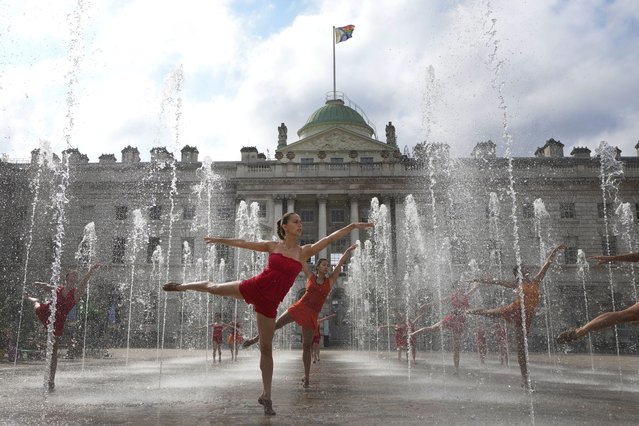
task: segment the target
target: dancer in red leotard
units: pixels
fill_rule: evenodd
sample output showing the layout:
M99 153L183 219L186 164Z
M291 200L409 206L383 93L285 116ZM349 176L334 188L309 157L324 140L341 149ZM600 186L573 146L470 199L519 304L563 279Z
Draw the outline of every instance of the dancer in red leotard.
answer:
M545 261L536 276L530 279L530 271L524 264L514 268L513 272L517 278L515 282L498 280L487 278L480 278L472 281L483 284L493 284L516 290L516 300L510 304L499 308L487 309L474 309L466 311L467 314L479 315L492 318L500 318L514 325L518 351L518 358L524 389L528 391L532 391L528 370L528 355L526 349L526 337L530 330L533 318L539 306L541 293L541 283L556 256L560 250L565 248L564 244L559 244L550 251Z
M215 321L212 323L200 328L212 327L212 334L213 356L213 363L215 360L217 351L219 361L221 364L221 349L224 341L223 336L223 332L224 328L233 328L232 324L223 323L221 320L222 318L220 313L216 313L214 317Z
M55 389L55 378L57 367L59 342L64 330L64 326L68 315L76 304L86 293L89 280L101 265L100 263L95 263L88 271L80 281L76 270L68 272L65 278L65 285L60 284L56 287L48 283L36 282L35 284L50 290L56 289L55 306L55 317L53 327L53 344L51 358L51 363L46 390L52 393ZM48 328L51 315L52 300L43 303L38 299L34 297L27 297L33 304L35 313L45 328Z
M352 251L356 249L357 245L352 245L344 251L332 273L328 275L330 265L327 259L319 259L316 267L317 275L310 273L306 264L303 269L307 277L306 292L299 300L288 308L286 312L277 319L275 326L276 330L294 321L302 327L303 349L303 360L305 375L302 381L304 387L309 387L309 378L313 340L313 335L318 323L318 317L327 297L340 274L344 263L349 257ZM248 347L259 340L259 335L245 341L244 347Z
M320 324L325 321L337 315L338 314L334 313L317 320L317 326L314 332L312 346L312 355L313 363L320 362L320 343L321 339ZM303 384L307 384L305 385L308 386L308 380L303 379Z
M457 282L451 295L444 299L449 302L451 309L450 313L445 316L438 322L430 326L424 327L417 330L410 334L411 337L421 333L434 331L442 328L448 330L452 333L453 359L455 369L455 373L458 373L460 356L461 343L465 329L465 324L466 320L465 313L469 306L469 298L472 293L476 291L479 285L476 285L466 292L461 288L461 282Z
M289 291L307 259L317 254L331 243L344 237L354 230L361 230L373 227L373 223L358 222L352 223L312 244L299 245L299 239L302 234L302 223L299 214L291 212L282 216L277 225L277 234L281 241L264 241L256 242L230 238L206 237L205 242L211 244L223 244L234 247L269 253L267 267L258 275L243 281L236 281L219 284L206 281L183 283L169 282L162 287L166 291L183 291L192 290L244 300L255 308L260 344L260 367L262 374L263 391L257 402L263 406L265 415L274 415L271 394L273 368L272 343L275 327L275 320L278 306Z

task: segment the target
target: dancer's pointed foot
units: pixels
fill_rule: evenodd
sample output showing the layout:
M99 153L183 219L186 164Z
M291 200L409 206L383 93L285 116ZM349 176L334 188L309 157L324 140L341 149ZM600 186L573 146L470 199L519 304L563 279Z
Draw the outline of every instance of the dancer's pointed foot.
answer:
M242 345L243 348L247 348L256 343L259 341L259 336L256 336L243 342Z
M557 344L562 344L573 341L578 338L577 337L576 332L576 327L572 327L560 333L556 339Z
M163 285L163 290L168 292L175 291L184 291L179 288L179 287L181 283L170 282Z
M273 410L272 405L272 400L270 399L266 399L262 397L258 397L258 403L264 407L264 414L267 415L271 416L272 415L276 415L276 412Z

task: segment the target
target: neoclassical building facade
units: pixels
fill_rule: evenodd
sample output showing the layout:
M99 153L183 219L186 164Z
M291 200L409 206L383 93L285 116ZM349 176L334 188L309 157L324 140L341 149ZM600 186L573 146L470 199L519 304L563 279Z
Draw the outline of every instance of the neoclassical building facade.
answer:
M613 155L611 172L600 156L586 148L576 148L565 156L562 143L550 138L529 158L501 158L493 141L480 141L466 158L450 158L446 144L418 143L411 156L402 154L397 145L393 123L387 123L382 141L364 114L343 97L332 97L312 115L292 139L284 122L278 127L275 159L268 159L254 147L242 147L239 161L199 162L197 146L184 146L178 155L160 147L152 148L149 161L142 161L137 147L123 147L119 162L114 154L104 154L95 163L73 148L58 156L35 149L31 163L0 162L1 217L0 262L6 301L1 310L5 325L14 322L18 312L27 333L38 333L35 317L24 310L20 295L30 290L30 282L54 278L56 260L63 271L80 265L87 223L94 223L96 240L92 256L107 265L94 282L92 303L79 314L93 315L95 344L148 346L201 347L205 342L207 316L219 311L229 320L238 315L249 327L251 312L244 304L196 295L168 295L158 290L165 280L235 280L257 271L265 258L222 248L208 251L202 239L203 235L248 236L237 213L242 206L255 206L259 238L272 239L276 222L284 212L298 212L304 224L302 243L313 242L354 221L368 221L373 198L386 207L392 250L389 303L401 305L404 275L419 264L425 281L414 284L416 302L433 301L450 290L451 282L471 272L509 278L511 267L519 262L537 266L550 246L562 240L567 246L553 270L531 339L532 350L556 349L548 337L564 326L572 325L606 310L619 309L637 301L633 269L590 268L587 278L581 279L580 251L588 255L630 251L637 248L636 222L639 217L639 152L629 156ZM350 319L348 270L340 279L322 312L339 314L324 325L325 345L351 346L354 325ZM610 350L613 339L624 351L634 351L637 333L632 327L621 327L615 337L608 331L597 335L597 349ZM319 255L334 262L348 245L374 237L355 233L331 245ZM513 297L486 289L480 303L487 305L503 303ZM407 228L407 200L415 203L420 229ZM300 276L285 303L291 303L304 293L304 278ZM282 344L298 345L300 331L293 326ZM416 254L413 243L417 232L422 233L428 246ZM433 267L434 262L445 263L445 283L440 281L444 269ZM437 321L439 312L434 309L424 321ZM431 348L435 343L425 338L419 344ZM66 199L57 209L61 191ZM71 320L70 329L82 327ZM377 318L384 323L395 318Z

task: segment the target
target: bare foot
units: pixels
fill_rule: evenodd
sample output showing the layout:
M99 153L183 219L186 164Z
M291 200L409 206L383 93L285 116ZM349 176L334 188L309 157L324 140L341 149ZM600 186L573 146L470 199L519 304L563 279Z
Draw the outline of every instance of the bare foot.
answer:
M163 285L163 290L166 291L170 292L173 291L184 291L179 288L180 284L181 283L170 282Z
M576 331L576 327L573 327L566 330L559 334L556 340L558 344L562 344L573 341L573 340L577 339Z

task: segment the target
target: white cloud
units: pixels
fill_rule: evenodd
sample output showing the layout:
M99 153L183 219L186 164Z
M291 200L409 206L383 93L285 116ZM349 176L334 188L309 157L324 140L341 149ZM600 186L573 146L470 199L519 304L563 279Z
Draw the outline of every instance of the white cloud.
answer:
M337 46L337 87L364 109L383 138L384 126L390 120L396 125L400 148L426 139L448 142L454 155L467 156L476 142L491 138L501 145L502 117L498 96L501 87L517 155L530 155L550 137L560 138L567 147L578 144L593 149L602 138L631 155L638 136L636 121L639 114L638 81L633 77L639 61L635 51L639 30L639 11L633 1L528 2L488 1L429 2L380 0L351 3L332 0L309 2L307 10L267 33L258 33L261 10L240 12L236 3L220 1L155 2L150 0L90 2L79 15L84 26L79 46L83 52L77 68L73 69L66 53L70 24L67 16L76 2L30 1L4 7L6 35L0 41L4 55L0 63L1 151L12 157L27 157L40 138L50 140L57 152L65 148L67 74L70 69L75 77L72 144L95 161L101 153L116 153L129 144L139 148L144 159L155 142L177 151L185 144L198 146L201 155L220 160L238 160L241 146L252 145L272 153L276 146L278 124L287 122L290 141L312 112L323 105L325 93L332 90L331 25L356 24L354 38ZM179 141L174 138L175 103L161 116L162 104L166 103L165 78L179 68L184 72ZM429 81L427 67L433 65L435 80ZM487 35L495 18L495 37ZM488 61L497 45L496 63Z

